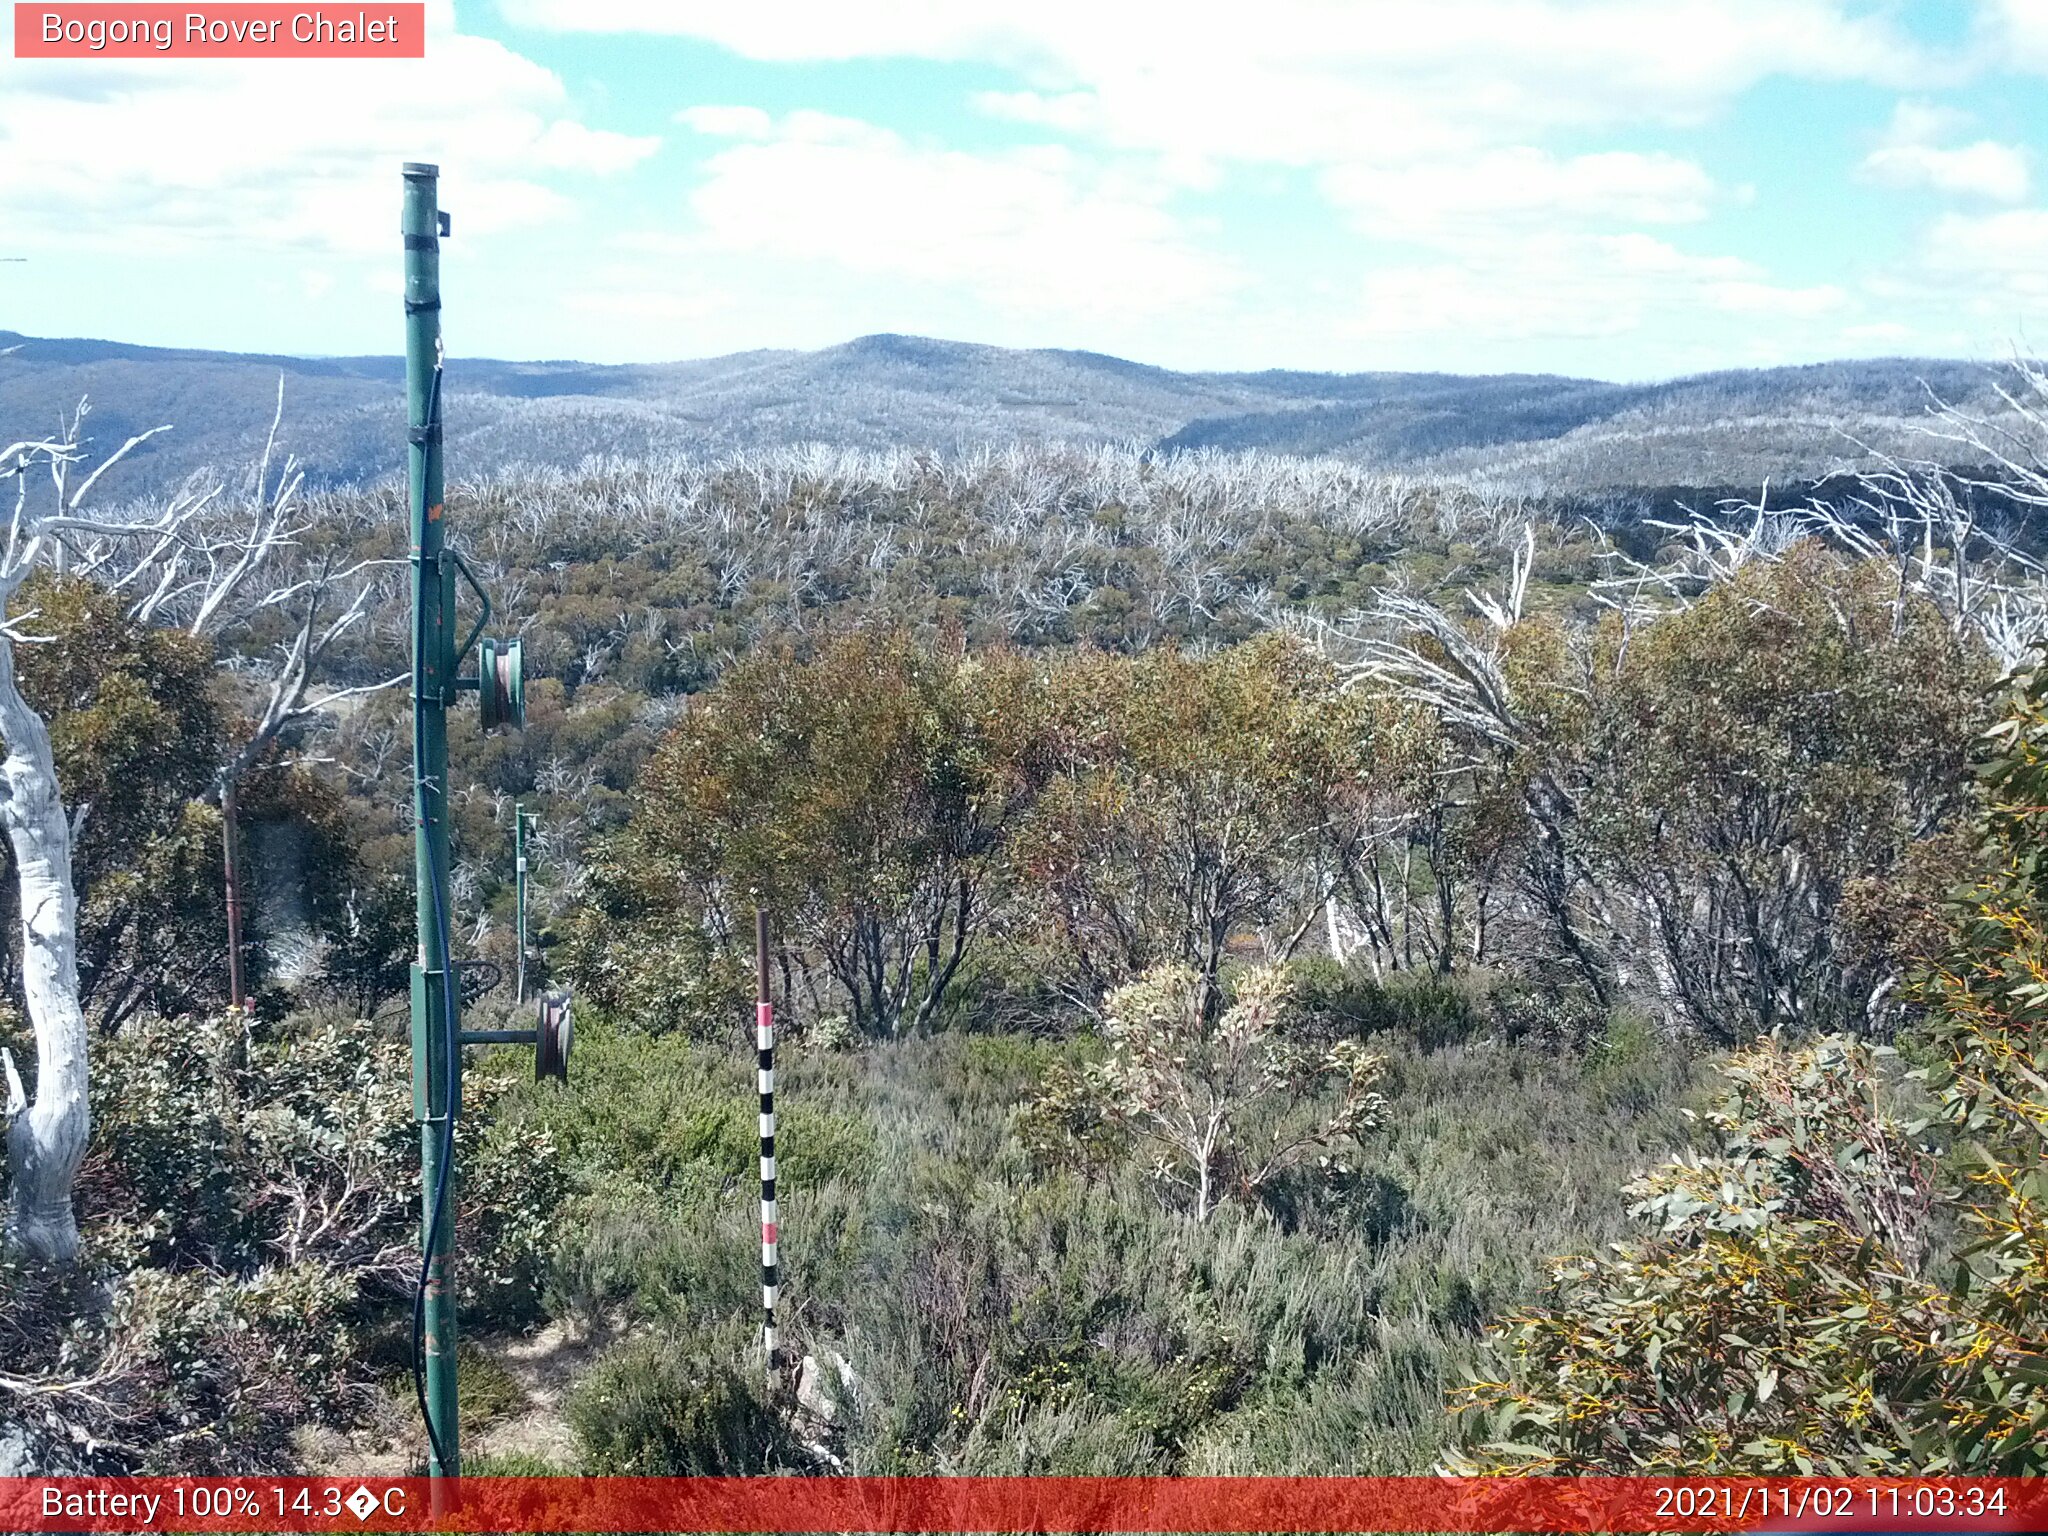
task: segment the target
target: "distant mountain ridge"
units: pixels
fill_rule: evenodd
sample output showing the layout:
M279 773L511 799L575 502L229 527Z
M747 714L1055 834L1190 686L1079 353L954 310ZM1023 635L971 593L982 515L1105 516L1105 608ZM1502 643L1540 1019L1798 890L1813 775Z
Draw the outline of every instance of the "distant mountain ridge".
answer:
M762 350L676 363L625 365L454 358L449 363L447 416L451 475L478 475L515 462L574 466L592 455L715 454L821 441L862 447L951 449L993 441L1141 442L1166 450L1207 448L1341 456L1400 471L1480 477L1539 491L1746 483L1765 475L1814 478L1869 462L1863 445L1904 457L1935 455L1939 445L1923 431L1929 388L1951 400L1986 403L1994 375L1985 365L1944 360L1886 359L1714 373L1646 385L1528 374L1470 376L1436 373L1184 373L1088 351L1012 349L883 333L815 351ZM400 467L403 361L397 357L305 357L149 347L104 340L35 338L0 330L0 430L34 433L89 395L96 448L104 453L146 426L175 425L122 466L120 491L154 491L205 465L233 468L259 452L284 375L286 444L318 483L378 480Z

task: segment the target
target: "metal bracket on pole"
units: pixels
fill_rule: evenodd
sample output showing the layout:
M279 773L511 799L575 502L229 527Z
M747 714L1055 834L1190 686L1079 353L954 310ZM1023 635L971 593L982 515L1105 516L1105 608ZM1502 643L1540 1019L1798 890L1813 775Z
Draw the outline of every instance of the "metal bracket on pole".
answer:
M455 649L454 658L457 665L466 657L492 616L493 608L487 592L457 548L450 546L445 551L446 558L450 561L455 571L479 599L481 610L471 629Z

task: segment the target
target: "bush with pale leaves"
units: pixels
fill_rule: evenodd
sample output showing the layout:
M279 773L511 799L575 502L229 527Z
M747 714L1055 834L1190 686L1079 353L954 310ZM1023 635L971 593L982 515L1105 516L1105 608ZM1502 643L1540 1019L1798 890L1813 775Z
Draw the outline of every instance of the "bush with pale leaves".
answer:
M1213 995L1200 972L1186 965L1166 965L1111 993L1105 1007L1106 1055L1077 1069L1057 1063L1047 1071L1040 1096L1025 1113L1026 1139L1042 1157L1090 1162L1139 1155L1168 1198L1203 1222L1229 1198L1254 1199L1281 1174L1313 1157L1332 1172L1345 1173L1358 1136L1376 1126L1385 1103L1375 1089L1384 1076L1384 1059L1352 1040L1312 1052L1294 1037L1291 984L1281 967L1260 967L1241 974L1229 996Z

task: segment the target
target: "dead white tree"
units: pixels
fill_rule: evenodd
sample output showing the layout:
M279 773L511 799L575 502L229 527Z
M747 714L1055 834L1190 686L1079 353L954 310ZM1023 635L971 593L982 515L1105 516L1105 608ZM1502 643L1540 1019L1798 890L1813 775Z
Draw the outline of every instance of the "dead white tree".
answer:
M6 752L0 767L0 819L12 846L19 894L24 1002L36 1045L36 1084L31 1098L10 1053L0 1052L5 1081L10 1194L5 1235L8 1247L44 1261L69 1262L79 1246L71 1193L90 1132L87 1067L88 1030L78 993L76 899L72 873L73 822L63 803L47 724L22 695L15 668L15 646L37 638L21 628L35 616L11 612L12 602L33 570L87 549L103 568L115 548L158 550L194 516L204 497L182 494L134 521L98 520L76 511L86 492L105 469L154 433L133 437L75 492L68 492L68 470L80 460L77 431L82 410L62 439L16 442L0 453L0 482L14 481L15 497L0 566L0 737ZM38 465L51 468L58 495L47 500L29 495L28 473Z
M1532 914L1595 997L1604 1004L1611 996L1610 960L1594 935L1600 926L1587 909L1598 897L1573 851L1570 827L1579 810L1571 791L1531 750L1531 731L1508 675L1504 638L1522 618L1535 561L1536 533L1532 523L1511 543L1508 578L1503 592L1469 591L1465 597L1484 622L1475 626L1435 601L1397 589L1380 593L1373 609L1344 627L1320 626L1317 641L1340 667L1348 687L1369 689L1426 712L1439 720L1454 748L1445 773L1483 777L1522 763L1521 800L1532 835L1530 853L1521 872ZM1446 909L1441 918L1443 944L1450 945L1453 914ZM1474 949L1479 948L1484 915L1474 914ZM1561 677L1557 687L1576 686Z
M1778 560L1803 541L1813 539L1895 571L1894 630L1903 625L1908 597L1929 601L1957 632L1974 636L2004 668L2015 666L2048 636L2048 564L2026 548L2024 525L2048 507L2048 368L2022 356L2010 364L2010 379L1993 390L2006 409L1997 415L1971 412L1932 395L1928 436L1953 445L1945 460L1902 460L1847 434L1843 436L1871 461L1847 497L1772 507L1768 480L1756 502L1730 501L1681 523L1644 519L1670 536L1670 545L1655 564L1636 561L1610 545L1601 554L1611 573L1593 586L1596 600L1642 622L1680 608L1748 564Z
M71 861L78 820L64 807L47 725L19 692L13 648L38 638L23 628L35 615L9 611L24 581L44 565L135 595L128 613L141 622L176 623L194 634L217 633L272 609L292 613L295 622L250 738L219 769L227 831L230 929L236 926L233 788L288 724L392 680L312 696L318 668L337 640L364 618L373 597L375 568L391 562L322 557L279 570L307 525L294 519L301 477L289 459L274 486L269 475L276 420L247 505L228 508L219 483L190 483L171 497L100 517L81 512L83 501L108 470L167 426L134 435L73 487L72 472L85 463L82 428L88 408L82 401L59 438L16 442L0 455L0 484L13 480L15 495L0 570L0 800L0 818L13 848L20 899L24 999L38 1054L32 1099L10 1054L3 1059L11 1197L6 1226L8 1246L46 1260L69 1261L79 1241L70 1195L90 1132L86 1026L78 988L76 895ZM30 471L47 467L54 495L30 496Z

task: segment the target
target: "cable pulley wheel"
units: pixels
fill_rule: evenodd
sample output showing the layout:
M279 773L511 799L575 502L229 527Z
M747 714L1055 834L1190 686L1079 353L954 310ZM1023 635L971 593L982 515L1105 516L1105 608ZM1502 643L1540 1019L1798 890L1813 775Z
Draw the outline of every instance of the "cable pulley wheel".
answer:
M568 1063L573 1040L573 1028L570 993L566 991L544 992L538 1000L535 1051L535 1069L536 1081L551 1077L566 1083Z
M523 648L520 639L501 641L484 639L479 650L479 695L481 722L486 731L503 728L524 729Z

